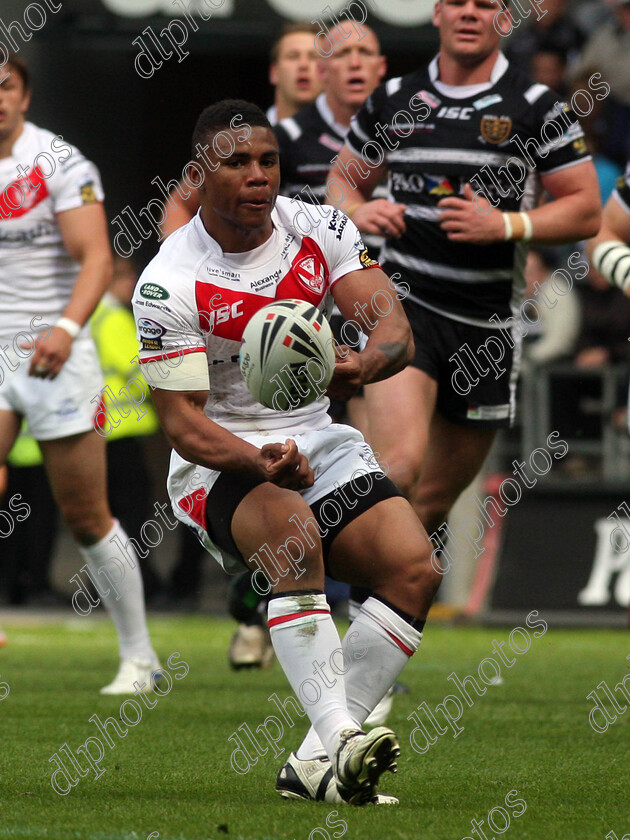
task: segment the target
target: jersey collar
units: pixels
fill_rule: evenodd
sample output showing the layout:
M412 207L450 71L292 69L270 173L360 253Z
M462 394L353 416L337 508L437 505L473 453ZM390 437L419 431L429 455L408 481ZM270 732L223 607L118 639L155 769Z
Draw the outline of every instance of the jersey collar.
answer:
M436 90L444 96L453 99L464 99L478 95L494 87L507 70L509 65L508 61L503 53L500 51L493 67L489 82L473 85L448 85L440 81L438 77L438 66L439 52L434 58L429 65L429 73L431 81Z
M278 238L278 229L280 225L276 206L271 213L273 227L271 236L266 241L256 248L247 252L232 253L226 254L222 249L220 245L206 230L201 217L201 207L197 212L193 219L192 223L206 253L206 256L210 255L216 258L226 259L234 263L242 263L254 268L258 263L264 263L267 258L267 250L271 248Z
M345 138L350 128L349 126L345 126L335 121L333 113L326 99L326 95L323 91L316 99L315 104L322 118L338 136Z

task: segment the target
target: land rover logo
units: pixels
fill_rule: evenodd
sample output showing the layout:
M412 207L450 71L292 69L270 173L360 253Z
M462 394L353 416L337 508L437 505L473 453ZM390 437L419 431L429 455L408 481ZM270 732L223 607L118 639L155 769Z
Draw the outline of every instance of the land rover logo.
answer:
M144 283L140 289L140 295L145 298L156 300L165 300L169 299L170 295L168 291L159 285L150 283Z

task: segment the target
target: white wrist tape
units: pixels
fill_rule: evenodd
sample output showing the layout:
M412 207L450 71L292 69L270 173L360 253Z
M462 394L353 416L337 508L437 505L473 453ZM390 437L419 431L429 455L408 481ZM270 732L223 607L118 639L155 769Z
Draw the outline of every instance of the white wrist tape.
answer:
M592 258L592 265L613 285L617 286L625 292L630 284L630 247L617 240L611 240L599 244L594 250Z
M82 328L80 324L69 318L65 317L61 317L56 323L55 326L63 329L70 335L73 340L77 337L80 332Z
M502 214L505 228L505 232L504 241L511 241L513 236L513 230L509 212L504 212Z
M168 359L162 359L146 362L141 365L141 370L148 384L152 387L172 391L209 391L210 387L207 356L203 350Z
M523 242L527 242L531 241L533 234L533 226L529 214L525 212L520 212L520 216L523 222L525 230L522 239Z

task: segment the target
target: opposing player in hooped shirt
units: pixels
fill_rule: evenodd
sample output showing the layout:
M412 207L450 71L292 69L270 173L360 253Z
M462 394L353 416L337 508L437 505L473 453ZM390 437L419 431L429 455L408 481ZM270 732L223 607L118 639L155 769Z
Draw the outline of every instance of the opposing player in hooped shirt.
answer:
M328 181L330 197L343 196L339 203L363 233L394 229L398 235L387 240L379 258L386 272L398 273L409 289L403 304L414 333L415 358L399 376L366 388L371 443L383 454L396 483L411 500L427 531L442 541L441 529L453 504L481 468L499 428L508 428L514 420L521 333L516 315L525 287L523 271L528 243L556 245L592 236L598 229L601 209L596 174L579 123L568 105L558 108L554 92L528 78L502 55L502 25L509 32L510 10L497 15L497 4L489 0L437 0L432 20L440 35L440 51L427 66L379 86L358 113ZM373 189L387 172L391 202L369 201ZM607 94L608 86L594 77L599 100ZM391 406L396 405L398 424L391 424ZM543 189L550 198L539 205Z
M101 691L107 694L134 693L138 684L151 691L153 671L160 666L149 639L139 565L127 562L134 549L124 550L129 538L112 517L107 503L105 445L94 429L94 397L102 387L102 375L87 322L110 280L111 258L99 172L78 150L59 137L26 121L30 98L29 68L18 56L11 56L6 66L11 72L0 86L0 296L0 466L4 464L25 418L31 434L39 443L55 500L118 632L121 661L116 679ZM85 600L78 606L86 615L99 601Z
M373 453L357 430L330 421L326 397L287 412L277 412L255 403L245 386L238 365L239 342L249 317L270 301L297 297L326 312L333 297L347 318L359 303L374 323L365 347L359 354L343 347L328 393L346 398L363 384L385 378L402 369L413 353L409 325L385 273L368 257L357 229L349 220L332 230L324 223L303 234L294 222L295 203L277 197L280 178L278 145L268 120L256 105L228 99L202 112L192 142L211 143L217 131L230 132L235 146L230 157L211 158L200 194L201 210L193 220L167 239L140 279L134 298L144 374L154 386L154 404L173 449L167 486L176 516L191 526L215 559L229 572L263 569L272 590L267 619L276 656L312 723L311 730L280 771L275 788L283 797L355 804L393 802L376 791L379 775L394 767L399 748L395 733L380 726L365 734L360 727L420 644L423 626L440 578L430 566L430 543L413 510L379 466ZM323 589L325 568L338 579L371 587L372 593L340 642ZM305 680L311 681L313 662L328 661L340 647L345 651L343 672L314 698L301 693ZM148 310L161 334L144 335L142 325ZM336 522L327 512L337 493L345 499ZM378 316L372 301L384 294L392 306ZM300 544L299 572L288 546ZM242 115L243 130L228 128L236 113ZM354 656L352 642L361 646L361 658Z

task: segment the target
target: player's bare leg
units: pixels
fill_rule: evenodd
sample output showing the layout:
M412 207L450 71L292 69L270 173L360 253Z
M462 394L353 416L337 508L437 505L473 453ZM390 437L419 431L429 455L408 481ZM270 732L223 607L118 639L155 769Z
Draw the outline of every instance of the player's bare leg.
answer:
M424 457L420 478L415 487L411 502L429 535L441 527L459 496L473 480L481 468L493 443L496 433L495 429L478 429L455 424L447 419L437 410L431 420L428 446Z
M143 587L139 564L131 544L124 554L121 547L127 544L128 538L118 522L112 518L107 500L105 441L92 430L81 434L40 443L52 491L63 518L77 543L79 551L87 564L92 578L117 630L120 648L121 670L112 684L103 689L103 693L134 693L134 680L146 683L146 690L151 689L151 673L159 664L150 641L146 620Z
M414 487L419 479L428 443L431 418L434 412L437 395L437 382L423 371L413 367L408 367L391 378L366 386L364 390L369 421L369 440L373 450L379 453L377 457L390 478L407 498L412 498ZM396 423L392 423L392 406L395 406Z
M8 456L18 436L21 423L21 419L18 414L12 411L0 410L0 466L4 466Z
M251 570L263 567L273 588L268 610L268 623L275 652L295 693L300 699L341 783L348 787L345 796L355 804L364 804L374 796L373 787L382 771L394 767L399 748L394 733L382 726L367 735L362 734L358 723L348 711L343 679L317 683L312 678L319 664L328 665L342 646L324 594L324 570L321 541L315 536L307 545L292 516L304 522L312 516L310 508L296 492L265 483L251 490L235 510L231 525L233 538L242 555L248 557ZM299 542L305 551L299 565L291 563L281 548L290 536Z

